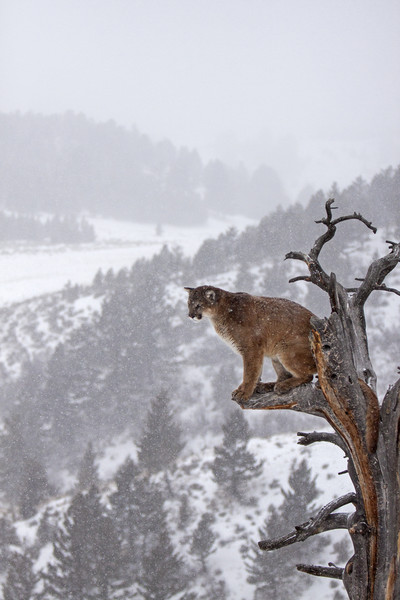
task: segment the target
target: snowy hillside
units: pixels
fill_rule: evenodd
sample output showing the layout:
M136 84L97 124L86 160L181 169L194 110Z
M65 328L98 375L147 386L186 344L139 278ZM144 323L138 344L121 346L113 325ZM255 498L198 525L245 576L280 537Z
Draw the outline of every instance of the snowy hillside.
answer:
M278 507L282 501L282 489L289 490L289 474L295 460L298 464L305 459L320 492L316 501L314 513L304 515L305 519L315 513L319 506L352 490L348 475L337 475L347 467L342 453L337 447L325 446L322 453L319 448L296 448L296 435L276 435L266 439L253 438L247 447L263 464L263 473L251 484L251 500L243 505L222 496L209 468L214 458L213 447L202 445L200 440L185 453L185 457L179 460L170 481L174 497L166 501L170 533L179 552L188 562L188 567L194 574L197 568L195 558L190 552L191 541L201 514L210 513L215 517L212 527L215 537L215 551L206 559L212 577L221 573L227 583L227 597L231 600L243 600L252 596L254 589L247 581L247 575L241 550L260 539L259 530L262 526L271 505ZM37 558L33 566L36 573L45 570L47 563L52 560L51 545L47 544L40 548L37 531L44 514L50 515L50 519L53 523L63 519L72 497L68 496L47 502L33 518L14 523L20 541L27 548L36 548ZM136 448L131 444L122 442L103 450L96 465L101 476L107 476L102 482L102 500L107 504L115 489L112 479L128 457L137 458ZM322 600L331 600L333 591L327 580L317 578L310 581L310 585L299 598L305 599L315 596ZM344 534L330 533L325 536L330 543L314 559L326 565L334 555L333 545L343 539ZM184 529L175 526L179 521L180 498L189 496L188 513L199 516L190 519ZM203 591L202 579L194 577L191 590L198 593ZM288 522L282 531L282 535L289 532L296 523ZM162 481L162 477L159 473L155 479ZM303 549L307 556L306 544Z
M0 306L61 290L69 281L73 285L90 283L99 269L106 272L110 269L130 268L135 261L142 258L149 258L160 251L163 246L174 248L180 247L185 255L193 256L205 239L216 236L232 227L240 231L256 221L242 216L221 217L216 216L208 219L206 223L197 227L179 227L166 225L159 229L153 225L96 218L87 219L95 228L96 242L85 244L64 245L52 246L3 243L0 247Z

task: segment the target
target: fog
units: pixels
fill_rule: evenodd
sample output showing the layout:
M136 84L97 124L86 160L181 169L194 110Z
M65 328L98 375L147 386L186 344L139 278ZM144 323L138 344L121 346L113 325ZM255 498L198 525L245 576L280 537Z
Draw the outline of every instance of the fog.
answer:
M400 4L395 0L325 0L285 0L202 0L84 0L2 0L0 19L0 111L30 111L49 114L72 110L101 121L112 119L127 127L134 126L155 140L169 139L175 144L198 149L204 161L216 156L234 166L243 161L250 170L263 162L276 169L284 183L289 198L294 201L306 185L327 189L334 180L343 188L359 175L368 178L389 165L397 165L400 152L400 73L398 67L400 52Z

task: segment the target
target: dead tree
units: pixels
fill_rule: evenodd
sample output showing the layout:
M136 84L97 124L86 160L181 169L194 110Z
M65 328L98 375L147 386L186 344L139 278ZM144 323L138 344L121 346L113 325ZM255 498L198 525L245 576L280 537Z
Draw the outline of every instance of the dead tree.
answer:
M299 433L299 444L306 445L321 442L335 443L344 451L348 461L348 471L354 486L354 493L348 494L327 504L314 516L281 538L258 542L261 549L271 551L332 529L347 529L355 551L343 569L331 564L327 566L297 565L298 570L314 575L342 579L350 600L394 600L400 597L400 380L388 389L380 407L375 394L376 378L369 355L364 306L371 293L378 290L400 294L398 290L386 287L384 280L400 261L400 243L389 242L389 254L373 261L358 287L346 288L337 281L334 273L327 275L319 261L321 249L334 237L338 225L343 221L358 220L375 233L376 229L358 213L333 219L333 200L328 200L325 206L326 216L320 221L327 229L317 240L309 253L291 252L285 257L302 261L308 266L308 274L297 277L289 281L305 280L316 285L329 295L332 313L328 319L313 318L311 340L318 371L318 383L303 385L281 396L272 392L254 395L246 402L238 402L243 409L288 409L322 417L332 426L334 432ZM350 512L336 512L344 506L353 506Z

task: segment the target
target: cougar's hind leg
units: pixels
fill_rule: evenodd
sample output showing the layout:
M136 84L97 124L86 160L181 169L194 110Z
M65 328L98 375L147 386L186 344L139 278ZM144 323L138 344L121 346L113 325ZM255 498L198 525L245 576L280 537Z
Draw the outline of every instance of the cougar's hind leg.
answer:
M273 357L272 364L274 369L277 375L277 381L271 382L263 382L259 381L256 387L255 391L258 393L263 393L270 392L274 390L277 383L284 381L291 378L292 374L288 371L287 371L279 360Z
M281 379L278 374L278 380L275 386L274 391L278 394L282 394L292 389L301 385L312 381L315 368L313 360L311 355L307 354L300 350L296 351L292 351L281 357L283 370L289 374L289 377L283 378Z
M278 394L283 394L294 388L299 386L303 384L310 383L313 378L313 374L309 375L305 375L300 377L293 376L283 381L278 382L275 384L274 391Z
M272 364L275 371L277 375L277 382L275 383L280 382L286 380L292 377L293 377L292 373L285 369L283 365L277 358L273 358L272 360Z

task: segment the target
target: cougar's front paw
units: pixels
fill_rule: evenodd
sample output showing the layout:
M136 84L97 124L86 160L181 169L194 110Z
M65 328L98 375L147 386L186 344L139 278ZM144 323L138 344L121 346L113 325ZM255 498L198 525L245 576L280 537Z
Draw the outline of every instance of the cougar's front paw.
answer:
M249 394L241 384L237 389L232 392L232 399L236 400L237 401L246 401L250 398L251 394L250 392Z

